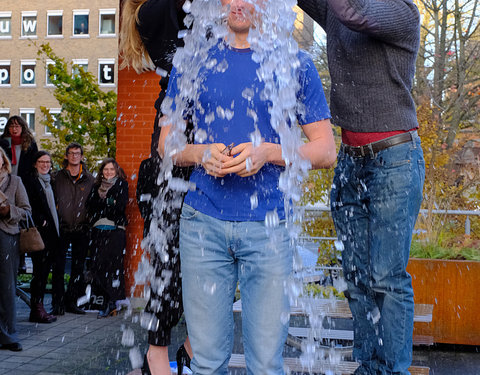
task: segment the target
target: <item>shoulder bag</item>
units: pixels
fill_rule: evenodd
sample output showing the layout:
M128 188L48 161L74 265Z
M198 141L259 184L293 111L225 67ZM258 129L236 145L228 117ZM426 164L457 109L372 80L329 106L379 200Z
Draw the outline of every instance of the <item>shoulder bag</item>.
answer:
M31 252L39 251L44 250L45 246L41 236L38 230L35 226L31 215L28 211L26 220L21 223L20 234L20 253Z

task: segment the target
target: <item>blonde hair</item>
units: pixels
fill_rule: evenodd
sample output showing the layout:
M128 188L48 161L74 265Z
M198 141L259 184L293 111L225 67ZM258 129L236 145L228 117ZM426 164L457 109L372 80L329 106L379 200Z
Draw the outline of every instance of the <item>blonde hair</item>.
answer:
M138 18L138 13L141 6L148 0L124 0L122 6L119 49L119 54L121 59L120 70L130 66L139 74L145 71L154 69L154 65L142 41L137 28Z
M3 161L3 165L1 169L0 170L4 170L3 169L7 171L7 173L11 173L11 165L10 161L2 147L0 147L0 155Z

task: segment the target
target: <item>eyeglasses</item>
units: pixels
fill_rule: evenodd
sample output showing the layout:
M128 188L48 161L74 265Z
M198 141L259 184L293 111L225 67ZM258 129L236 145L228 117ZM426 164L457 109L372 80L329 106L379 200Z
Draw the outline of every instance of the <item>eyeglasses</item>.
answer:
M9 128L21 128L22 126L18 124L11 124L10 123Z
M68 152L68 154L66 155L73 156L80 156L83 154L80 152Z
M45 161L37 160L37 163L42 164L47 164L45 165L50 164L51 164L51 161Z

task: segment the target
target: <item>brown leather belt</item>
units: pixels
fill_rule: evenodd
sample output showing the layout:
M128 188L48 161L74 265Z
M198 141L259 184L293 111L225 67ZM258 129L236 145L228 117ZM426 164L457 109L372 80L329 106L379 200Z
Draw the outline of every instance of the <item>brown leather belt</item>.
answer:
M409 142L413 140L413 132L407 132L401 134L395 135L378 141L361 146L352 146L345 144L341 143L341 150L345 153L353 157L363 157L368 156L373 157L379 152L390 147L401 144Z

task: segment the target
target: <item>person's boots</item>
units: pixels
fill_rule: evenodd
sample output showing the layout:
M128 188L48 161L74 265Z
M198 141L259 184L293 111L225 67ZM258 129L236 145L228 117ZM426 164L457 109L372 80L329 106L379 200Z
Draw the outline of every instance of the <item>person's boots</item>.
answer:
M41 323L51 323L56 321L57 317L54 316L47 313L45 310L42 302L38 302L36 303L32 303L29 319L30 322Z

